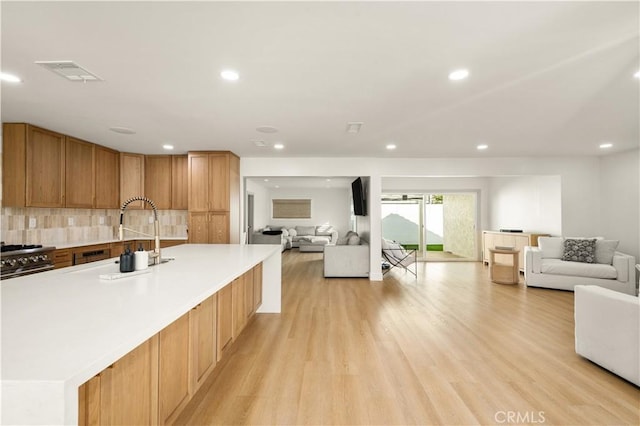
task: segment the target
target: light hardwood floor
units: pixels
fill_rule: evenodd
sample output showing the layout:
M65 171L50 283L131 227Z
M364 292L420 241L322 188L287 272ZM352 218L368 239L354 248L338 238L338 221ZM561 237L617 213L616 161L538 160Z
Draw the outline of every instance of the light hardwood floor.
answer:
M294 425L445 424L640 424L640 389L574 353L573 293L560 291L501 285L489 282L487 268L479 262L420 263L418 280L395 271L382 282L371 282L366 279L322 279L322 254L290 252L283 253L283 314L258 315L238 339L230 358L177 420L179 424L263 424Z

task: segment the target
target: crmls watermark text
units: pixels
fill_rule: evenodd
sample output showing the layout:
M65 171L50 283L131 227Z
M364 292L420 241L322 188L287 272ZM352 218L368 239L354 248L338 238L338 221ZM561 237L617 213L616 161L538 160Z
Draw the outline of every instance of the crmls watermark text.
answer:
M494 415L494 419L497 423L502 424L543 424L546 420L544 411L528 411L524 412L518 411L497 411Z

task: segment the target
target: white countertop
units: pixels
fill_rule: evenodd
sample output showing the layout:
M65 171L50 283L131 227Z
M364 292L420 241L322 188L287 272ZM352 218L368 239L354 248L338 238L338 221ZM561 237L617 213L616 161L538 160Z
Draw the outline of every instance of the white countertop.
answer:
M280 268L280 246L266 245L199 245L185 244L161 250L163 257L175 257L171 262L151 267L149 273L108 281L99 279L100 274L119 272L119 266L112 259L1 281L0 285L2 326L2 404L4 413L19 393L34 392L34 384L40 384L42 393L63 393L66 407L52 407L52 410L64 409L63 419L68 423L70 410L77 409L77 387L168 325L202 301L260 262L275 257ZM278 269L277 308L279 313L279 273ZM3 414L1 422L16 420ZM50 414L43 422L56 421ZM47 407L37 406L33 410L41 410Z

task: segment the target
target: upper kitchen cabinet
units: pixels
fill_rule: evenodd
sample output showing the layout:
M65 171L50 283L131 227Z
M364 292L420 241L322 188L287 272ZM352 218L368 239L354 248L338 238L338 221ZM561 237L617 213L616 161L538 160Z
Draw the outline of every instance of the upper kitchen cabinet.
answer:
M27 124L17 123L4 123L3 128L2 171L2 206L24 207L26 204L26 152Z
M141 154L125 153L120 153L120 205L129 199L136 196L145 196L144 186L145 176L144 172L145 168L145 156ZM136 201L129 204L127 208L142 209L145 204L141 201Z
M144 195L154 202L158 209L171 209L172 177L172 158L168 155L149 155L145 157L145 163L144 174L145 178L144 185Z
M91 143L67 136L65 144L65 206L76 208L90 208L94 207L95 190L95 145Z
M188 159L187 155L176 155L172 156L171 173L171 209L178 210L188 210Z
M231 152L189 152L188 157L188 209L190 213L199 212L226 213L222 216L227 217L226 230L221 235L226 235L227 242L239 243L239 158Z
M96 144L95 149L95 208L115 209L119 209L120 191L119 185L120 183L120 163L119 152Z

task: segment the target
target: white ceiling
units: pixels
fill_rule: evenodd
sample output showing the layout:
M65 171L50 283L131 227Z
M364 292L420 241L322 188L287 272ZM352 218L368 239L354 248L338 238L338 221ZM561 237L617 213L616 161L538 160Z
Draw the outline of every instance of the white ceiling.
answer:
M18 84L2 83L2 122L27 122L125 151L162 154L161 144L172 143L177 151L230 149L241 156L444 157L603 155L598 145L604 141L615 143L610 153L639 147L639 80L632 76L639 68L639 2L135 2L2 2L2 71L17 74L24 80ZM33 62L48 60L72 60L106 80L98 83L71 83ZM450 82L447 73L462 66L472 73L466 81ZM219 79L221 69L236 68L241 80L231 83ZM365 122L359 135L345 132L348 121ZM121 135L107 130L115 125L135 129L136 135ZM276 126L280 132L266 135L255 130L260 125ZM285 144L285 149L277 152L270 146L277 141ZM383 147L391 141L399 147L391 153ZM481 142L490 146L481 153L474 148ZM267 147L255 147L253 140L265 140Z

